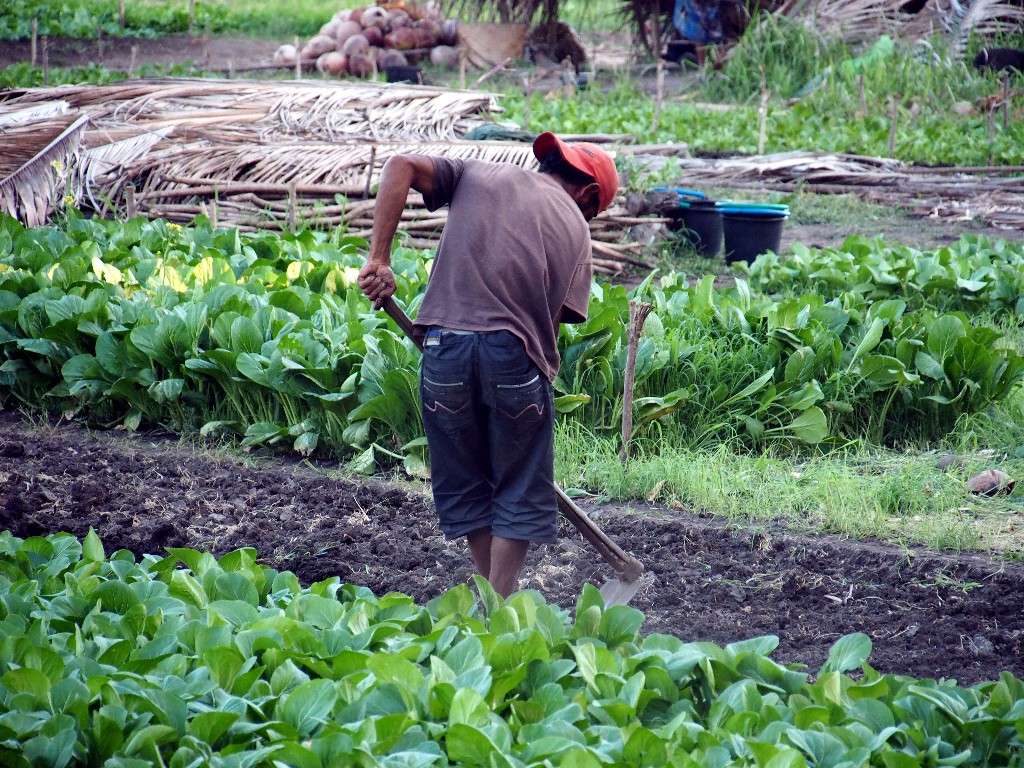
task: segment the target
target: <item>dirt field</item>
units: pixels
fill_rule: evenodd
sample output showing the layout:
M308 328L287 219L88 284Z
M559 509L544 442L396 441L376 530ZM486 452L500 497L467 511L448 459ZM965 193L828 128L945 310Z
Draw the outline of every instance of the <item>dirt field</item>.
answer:
M124 548L140 555L182 545L221 554L240 547L255 547L265 565L294 571L305 584L335 576L382 593L397 590L424 601L471 577L471 563L462 543L446 543L436 528L432 504L423 487L352 480L307 463L263 457L244 460L199 451L159 436L87 431L76 425L32 424L10 411L0 412L0 526L22 537L64 530L83 537L92 525L110 552ZM870 663L880 671L927 677L952 677L964 684L993 679L1004 669L1024 678L1024 567L976 555L931 554L825 536L810 538L775 529L735 527L707 517L642 504L590 506L589 511L610 536L646 564L645 585L631 603L646 615L643 632L671 633L687 640L725 643L769 633L782 638L776 660L803 663L816 670L838 636L863 631L874 639ZM538 590L550 601L571 609L585 581L600 584L613 575L566 522L561 541L532 551L522 587Z
M204 547L219 554L243 546L255 547L266 565L294 571L305 584L333 576L383 592L398 590L424 601L471 577L471 564L463 545L441 539L425 487L350 480L307 463L265 457L245 461L190 449L164 436L85 431L79 426L31 424L15 413L0 411L0 526L21 537L64 530L82 537L93 525L110 551L120 548L159 554L168 546ZM646 614L644 632L668 632L686 639L723 643L771 633L783 639L775 658L818 668L834 640L848 632L867 632L875 642L870 664L883 671L926 677L954 677L964 684L993 679L1004 669L1024 678L1024 566L977 555L929 554L876 543L794 535L783 530L731 526L708 517L640 504L591 507L598 524L649 568L644 586L632 603ZM275 42L180 37L152 40L75 43L50 41L49 66L67 66L95 62L114 70L149 62L241 67L269 62ZM522 586L539 590L551 601L571 608L585 582L601 583L612 574L566 523L560 543L533 551ZM1020 239L1024 234L985 229L970 222L941 222L910 216L886 224L885 237L922 246L950 242L966 231ZM851 232L826 224L786 227L783 248L795 240L817 246L837 244ZM29 58L28 43L0 43L0 68Z
M281 42L242 38L196 37L178 35L159 38L119 38L109 37L98 40L88 40L57 38L47 41L46 60L49 67L72 67L93 64L110 70L127 72L146 63L165 66L183 65L190 62L199 67L209 67L217 69L240 68L271 64L274 52ZM31 61L31 43L27 40L0 41L0 70L15 63ZM42 41L37 46L36 66L43 67Z

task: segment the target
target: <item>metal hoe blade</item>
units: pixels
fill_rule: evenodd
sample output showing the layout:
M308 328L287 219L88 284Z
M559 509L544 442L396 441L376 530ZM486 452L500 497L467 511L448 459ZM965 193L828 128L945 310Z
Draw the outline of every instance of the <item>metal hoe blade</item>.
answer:
M628 581L624 581L620 578L611 580L605 583L599 590L607 607L628 604L639 589L641 585L640 580Z

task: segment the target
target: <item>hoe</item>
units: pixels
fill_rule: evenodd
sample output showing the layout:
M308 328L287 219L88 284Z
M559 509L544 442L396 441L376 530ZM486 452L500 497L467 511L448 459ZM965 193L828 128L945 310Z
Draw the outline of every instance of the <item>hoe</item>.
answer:
M557 484L552 484L560 512L596 550L602 559L616 571L617 578L609 581L599 590L607 606L627 604L639 589L641 576L645 568L637 559L625 552L606 535L589 517ZM422 344L414 329L412 322L402 309L390 297L383 303L383 309L422 352Z

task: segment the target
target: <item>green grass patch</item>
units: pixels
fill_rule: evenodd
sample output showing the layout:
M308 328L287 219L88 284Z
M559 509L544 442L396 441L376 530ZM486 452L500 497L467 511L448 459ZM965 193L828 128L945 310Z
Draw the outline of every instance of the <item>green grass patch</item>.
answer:
M125 27L120 26L117 0L64 0L60 4L41 0L7 0L0 14L0 39L25 39L30 36L32 20L37 19L39 35L94 39L100 32L107 36L127 35L145 37L187 33L229 34L273 39L312 35L339 9L356 7L367 4L356 0L333 0L328 3L312 0L197 0L192 4L187 0L125 0Z
M937 468L936 459L945 453L940 448L893 451L860 444L825 455L802 457L772 450L755 455L726 444L699 450L680 449L663 442L639 441L627 465L620 461L617 442L594 434L577 424L561 424L556 437L556 478L564 487L584 490L601 498L644 499L676 509L711 514L744 523L777 522L807 534L830 533L940 549L964 550L981 549L1018 557L1024 550L1020 494L990 498L969 495L964 482L977 471L998 466L1011 475L1024 473L1024 460L989 449L964 454L964 465L945 472Z
M63 0L59 3L42 0L6 0L0 12L0 39L26 39L31 35L32 21L36 18L40 35L93 39L101 32L107 36L125 35L151 37L189 32L288 40L295 36L311 36L339 10L373 5L372 0L194 0L125 0L125 26L119 24L119 8L117 0ZM560 18L582 29L592 31L614 31L618 24L617 4L612 0L583 1L571 0L560 7ZM463 8L463 19L472 21Z
M50 68L46 71L39 67L33 67L27 62L22 62L0 70L0 87L36 88L41 87L84 83L98 85L121 81L134 77L203 77L212 75L195 66L192 62L167 66L163 65L142 64L135 73L129 73L122 70L113 70L91 63L85 66L61 68Z

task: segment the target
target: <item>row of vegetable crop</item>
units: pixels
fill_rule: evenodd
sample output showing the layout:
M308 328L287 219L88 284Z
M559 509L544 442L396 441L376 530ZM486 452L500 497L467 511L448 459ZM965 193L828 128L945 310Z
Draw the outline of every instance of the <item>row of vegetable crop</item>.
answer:
M1017 766L1024 743L1024 682L1009 674L972 686L879 673L867 663L872 641L864 634L843 636L815 674L770 659L779 638L761 637L722 646L657 634L640 635L644 615L629 606L605 607L596 588L586 586L572 613L546 603L538 593L524 590L504 600L479 578L476 595L465 583L422 606L403 594L377 595L334 578L302 588L293 574L258 565L253 549L237 550L222 557L176 548L163 557L119 551L108 557L92 531L81 541L65 533L22 540L0 532L0 762L13 768L101 765L116 768L389 766L395 768L637 765L690 767L841 768L866 765L903 768L927 765Z
M374 313L353 282L365 255L365 242L336 232L245 236L234 230L211 230L206 222L188 230L163 221L114 223L72 216L64 226L26 230L10 217L0 221L0 384L6 400L78 413L104 424L161 424L178 431L235 432L248 444L291 443L297 451L355 455L355 466L369 470L388 455L403 459L410 471L424 472L426 459L418 406L418 352L381 313ZM868 437L881 441L943 434L960 416L1007 397L1024 377L1024 357L997 347L998 333L955 313L941 315L894 300L872 302L852 291L828 300L813 293L779 301L751 293L743 280L725 292L714 290L710 276L690 286L683 275L669 274L656 281L653 275L630 294L621 286L594 285L588 322L560 330L562 365L555 383L559 411L599 432L616 435L621 421L630 298L641 298L654 304L636 358L635 436L672 437L693 445L735 437L748 444L781 441L813 443ZM425 285L429 263L421 252L399 249L394 258L401 302L414 314Z
M193 0L131 0L121 3L110 0L63 0L59 4L48 0L6 0L0 14L0 40L28 39L33 32L33 20L38 36L67 37L88 40L103 36L127 36L147 38L188 32L220 34L262 34L285 31L303 35L313 34L338 9L306 0L294 0L286 4ZM118 9L123 9L123 27ZM335 6L345 6L340 0Z
M793 245L783 258L773 253L761 254L749 268L749 278L752 285L765 292L812 292L830 298L846 293L855 293L870 301L898 298L915 307L927 307L939 311L986 312L1024 317L1024 244L969 235L950 245L928 250L888 245L882 238L850 237L838 248L810 248L800 244Z

